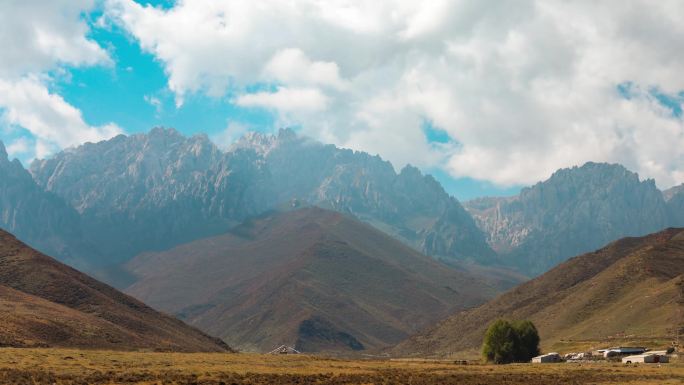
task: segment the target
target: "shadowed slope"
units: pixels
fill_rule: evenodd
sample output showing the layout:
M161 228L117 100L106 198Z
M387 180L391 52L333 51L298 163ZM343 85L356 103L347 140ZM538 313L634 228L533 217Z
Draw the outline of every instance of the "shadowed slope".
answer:
M228 234L186 244L166 252L143 254L127 265L139 279L127 292L157 307L179 315L188 322L224 339L233 346L250 350L267 351L281 344L295 345L306 351L341 351L382 347L395 343L453 311L481 303L493 294L493 290L470 276L447 267L368 225L341 214L317 208L307 208L264 216L244 224Z
M516 288L478 308L456 314L425 333L416 335L394 348L394 353L401 355L446 355L479 349L486 326L496 318L531 319L539 329L543 346L554 349L575 348L613 339L638 341L648 340L666 343L672 338L675 327L682 328L682 292L684 288L684 229L669 229L658 233L638 238L626 238L615 242L598 251L573 258L543 275Z
M153 310L142 303L65 265L26 246L9 233L0 230L0 344L14 346L46 346L121 349L153 349L187 351L225 351L230 349L224 344L177 320Z

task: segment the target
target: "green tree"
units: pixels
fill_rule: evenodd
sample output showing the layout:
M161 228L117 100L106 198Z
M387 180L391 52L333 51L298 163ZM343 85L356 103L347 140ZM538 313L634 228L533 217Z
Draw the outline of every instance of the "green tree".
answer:
M503 319L499 319L492 323L487 330L484 337L482 353L485 360L489 362L493 362L497 364L509 363L514 361L515 353L515 348L517 344L516 340L517 336L513 327L509 321Z
M487 361L499 364L503 364L515 362L527 362L533 357L539 354L539 338L537 330L533 323L529 321L518 321L512 322L502 319L498 319L491 324L487 330L484 337L482 351L483 358Z
M515 361L520 362L529 362L534 357L539 355L540 353L539 345L540 339L538 332L534 324L528 320L514 321L512 325L518 336L518 344L515 356Z

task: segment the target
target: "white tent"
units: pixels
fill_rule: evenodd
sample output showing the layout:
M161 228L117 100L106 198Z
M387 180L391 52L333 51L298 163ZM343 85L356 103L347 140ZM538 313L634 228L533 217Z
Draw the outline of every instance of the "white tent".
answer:
M299 354L302 353L292 347L286 346L287 345L281 345L267 354Z

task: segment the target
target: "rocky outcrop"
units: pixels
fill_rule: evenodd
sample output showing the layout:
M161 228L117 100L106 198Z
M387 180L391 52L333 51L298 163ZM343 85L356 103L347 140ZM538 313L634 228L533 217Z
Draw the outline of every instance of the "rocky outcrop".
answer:
M483 230L487 233L490 245L501 254L504 260L526 272L533 274L541 273L570 257L596 248L620 237L643 235L660 230L671 224L668 208L661 192L657 189L653 180L640 181L638 175L616 164L587 163L583 166L559 170L547 180L525 189L517 197L480 199L469 202L465 205Z

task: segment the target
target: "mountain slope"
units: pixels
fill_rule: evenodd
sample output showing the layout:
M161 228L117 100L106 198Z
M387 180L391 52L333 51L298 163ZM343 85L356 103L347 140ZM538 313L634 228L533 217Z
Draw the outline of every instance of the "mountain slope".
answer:
M627 236L640 236L661 230L670 224L670 216L661 192L657 189L653 180L640 181L638 176L619 165L588 163L583 166L559 170L547 180L522 190L518 196L510 198L486 198L467 202L466 207L475 218L479 225L488 235L489 243L501 254L501 259L529 274L539 274L572 256L592 250L614 240Z
M531 319L539 330L544 348L562 350L567 346L587 348L599 341L610 344L620 343L619 336L624 341L637 341L652 340L667 344L671 340L675 326L684 333L684 229L669 229L662 232L639 238L626 238L615 242L597 251L573 258L548 272L500 296L480 307L456 314L426 332L414 336L396 347L393 352L400 355L420 354L445 356L459 352L475 351L479 348L485 329L489 323L498 318Z
M18 160L10 161L4 146L0 141L0 228L6 229L20 238L29 242L42 251L63 256L67 259L74 253L74 248L80 246L80 221L78 213L65 202L55 194L46 192L34 182L29 172L25 170Z
M487 244L483 233L479 230L471 217L457 200L447 194L442 187L432 176L424 175L415 167L405 166L398 175L391 164L377 156L323 144L295 134L292 130L282 128L277 135L249 134L237 142L233 148L250 148L262 155L273 179L273 184L278 194L275 200L281 202L297 200L344 213L349 213L411 245L427 255L451 259L471 259L479 262L490 263L495 262L495 254Z
M230 349L224 344L177 320L153 310L140 302L113 289L26 246L9 233L0 230L0 346L46 346L119 349L154 349L188 351L225 351Z
M139 280L126 291L157 308L176 314L191 324L222 338L233 346L248 350L267 351L281 344L295 345L305 351L347 351L377 348L393 344L455 310L475 305L492 296L493 290L473 277L449 268L365 224L345 215L317 208L304 208L292 211L270 214L247 222L224 235L192 242L165 252L143 254L132 260L127 266Z

